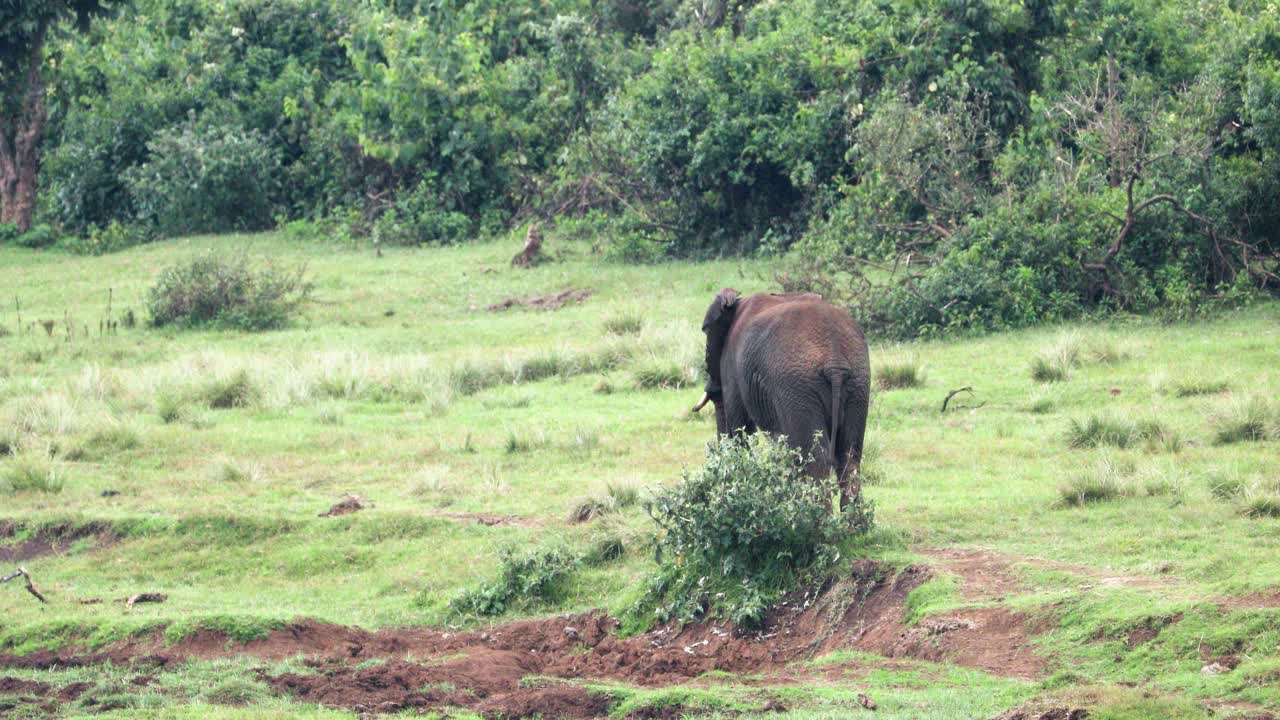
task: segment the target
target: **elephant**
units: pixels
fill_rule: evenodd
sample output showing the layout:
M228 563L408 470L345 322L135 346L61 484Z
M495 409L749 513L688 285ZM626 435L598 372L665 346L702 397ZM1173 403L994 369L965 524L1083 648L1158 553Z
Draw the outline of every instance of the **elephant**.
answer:
M841 512L860 495L860 468L870 395L870 374L868 350L863 332L851 316L813 293L757 294L744 298L735 290L727 287L714 296L701 327L706 336L707 381L703 397L691 410L696 413L709 402L714 403L718 434L731 436L759 431L784 436L788 444L810 454L807 472L815 478L825 478L834 468L840 489Z

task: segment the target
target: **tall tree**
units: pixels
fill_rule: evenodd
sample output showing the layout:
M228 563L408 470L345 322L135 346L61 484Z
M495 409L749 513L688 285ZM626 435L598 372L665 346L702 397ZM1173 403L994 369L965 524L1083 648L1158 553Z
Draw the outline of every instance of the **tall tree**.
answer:
M83 32L91 19L121 4L125 0L0 0L0 222L14 224L24 231L30 227L35 204L40 145L47 117L43 72L45 59L44 48L50 34L66 23Z

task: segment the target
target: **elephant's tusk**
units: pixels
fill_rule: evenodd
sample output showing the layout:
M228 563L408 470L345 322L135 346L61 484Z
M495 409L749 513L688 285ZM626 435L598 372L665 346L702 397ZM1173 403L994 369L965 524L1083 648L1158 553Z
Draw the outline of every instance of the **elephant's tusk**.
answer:
M699 401L691 410L692 413L697 413L710 401L710 397L708 393L705 393Z

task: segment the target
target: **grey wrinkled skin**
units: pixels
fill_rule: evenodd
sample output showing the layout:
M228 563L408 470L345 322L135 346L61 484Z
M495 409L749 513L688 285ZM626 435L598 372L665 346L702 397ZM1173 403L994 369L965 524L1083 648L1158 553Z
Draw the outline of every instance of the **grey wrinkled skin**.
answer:
M841 510L861 491L858 480L870 394L870 375L867 345L862 330L850 316L813 293L757 294L743 299L734 289L725 288L716 295L707 311L702 328L706 335L707 397L714 403L718 433L730 436L761 431L783 436L789 444L813 455L807 471L817 479L835 470L841 491Z

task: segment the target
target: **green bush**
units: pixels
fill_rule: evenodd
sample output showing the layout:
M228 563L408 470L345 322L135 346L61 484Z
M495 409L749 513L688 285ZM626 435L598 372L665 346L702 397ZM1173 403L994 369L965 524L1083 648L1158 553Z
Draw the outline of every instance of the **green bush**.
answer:
M500 554L498 576L494 581L463 591L450 601L449 606L455 612L466 615L492 616L502 614L510 610L521 610L559 602L564 596L565 584L572 573L580 567L582 560L564 548L538 549L522 552L507 547Z
M37 224L32 226L28 231L18 236L13 242L20 247L35 249L39 249L46 248L54 244L57 238L52 228L46 224Z
M156 327L171 325L186 327L216 325L251 331L258 331L282 327L293 317L310 295L311 285L305 278L305 267L287 270L268 265L256 269L244 253L223 257L213 253L168 267L149 291L147 303L151 324Z
M161 131L147 144L149 155L147 162L122 173L139 220L152 224L163 235L266 229L272 227L280 172L280 153L261 132L232 125L208 125L189 121L179 126Z
M151 240L154 235L150 227L143 225L122 223L113 219L104 227L90 226L85 237L66 237L59 241L58 245L60 249L76 254L96 256L119 251Z
M726 439L708 449L706 465L696 472L686 472L681 483L658 493L645 506L659 530L654 543L660 569L650 579L644 595L630 613L642 623L673 620L687 622L715 613L745 627L761 623L769 606L784 593L820 578L840 556L839 545L854 532L865 532L871 525L870 509L858 504L844 517L832 510L835 479L814 480L805 473L803 454L762 433L742 438Z
M16 225L8 223L0 223L0 244L7 244L16 240L22 233Z

